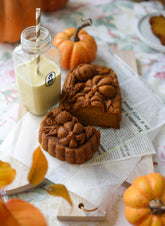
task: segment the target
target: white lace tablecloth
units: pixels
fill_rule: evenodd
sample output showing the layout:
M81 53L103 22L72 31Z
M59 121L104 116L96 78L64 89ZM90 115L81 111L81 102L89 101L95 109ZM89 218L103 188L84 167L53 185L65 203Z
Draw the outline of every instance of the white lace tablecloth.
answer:
M139 3L131 1L117 0L97 0L93 1L87 0L69 0L69 1L66 7L56 12L48 13L42 13L41 24L50 30L52 37L57 33L69 27L76 27L81 22L81 18L87 18L91 17L94 25L85 29L94 37L98 44L107 43L112 50L115 48L126 50L133 50L137 61L139 73L145 80L153 86L157 93L161 93L163 99L165 102L165 54L152 49L140 40L137 34L137 21L143 16L149 13L164 9L163 6L158 2L143 2ZM16 124L19 102L12 58L12 51L18 43L11 44L7 43L0 43L0 124L0 146L9 132ZM30 202L42 210L48 220L49 225L67 225L69 224L59 223L56 219L56 213L58 202L53 200L45 193L43 189L36 189L36 191L24 193L17 196L20 198ZM154 141L154 146L157 153L154 159L153 157L155 170L161 173L165 176L165 127L161 127L163 128ZM122 199L123 190L121 188L111 210L112 217L111 222L102 224L105 225L130 225L125 222ZM96 223L92 225L102 225ZM87 225L83 223L79 225Z

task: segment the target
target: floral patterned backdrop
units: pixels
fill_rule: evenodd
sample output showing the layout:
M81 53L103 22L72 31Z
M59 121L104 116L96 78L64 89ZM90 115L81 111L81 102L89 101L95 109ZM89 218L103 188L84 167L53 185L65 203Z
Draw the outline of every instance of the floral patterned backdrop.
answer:
M93 20L93 24L91 27L87 27L86 30L94 37L98 44L107 43L112 50L116 48L127 50L133 50L136 58L140 75L150 83L152 84L157 91L162 93L164 99L165 101L165 54L152 49L140 40L137 34L137 23L140 18L145 15L152 12L164 9L160 2L153 1L142 2L138 3L138 2L122 0L94 0L96 1L88 0L69 0L67 6L58 11L50 13L42 13L41 24L49 29L53 38L55 34L69 27L75 27L81 22L81 18L85 19L91 17ZM12 56L12 51L18 43L11 44L7 43L0 43L0 145L10 131L16 124L19 102L13 63ZM30 201L38 207L43 205L43 210L47 215L50 210L47 206L51 205L43 201L48 198L46 194L41 189L36 191L22 194L20 197ZM159 164L155 158L155 169L159 169L159 167L164 167L165 161L165 144L164 140L165 129L162 127L162 133L157 139L157 145L155 147L161 160ZM49 222L54 222L55 218L55 213L54 215ZM54 203L54 208L56 209L58 203Z

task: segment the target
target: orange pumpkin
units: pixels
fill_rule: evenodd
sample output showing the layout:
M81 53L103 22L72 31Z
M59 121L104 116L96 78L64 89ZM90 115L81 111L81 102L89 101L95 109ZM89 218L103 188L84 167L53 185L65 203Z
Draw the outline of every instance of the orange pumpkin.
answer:
M20 40L20 37L22 30L29 26L35 25L35 9L37 8L41 8L43 12L44 11L51 11L56 10L61 8L66 4L68 0L0 0L0 42L8 42L13 43Z
M19 40L20 39L20 35L23 29L29 26L35 25L35 9L36 7L40 7L40 2L41 0L14 0L1 0L0 3L0 42L15 42Z
M84 63L90 63L95 59L97 51L97 45L93 37L88 34L85 30L82 30L82 28L88 26L92 24L92 20L88 18L88 21L84 23L76 29L77 28L70 28L66 29L62 32L58 33L54 38L53 43L61 52L61 64L62 68L67 69L69 69L79 64Z
M58 10L65 6L67 4L68 0L42 0L42 10L45 11L53 11Z
M165 177L158 173L151 173L151 174L144 176L140 176L135 179L130 187L125 191L123 199L124 200L125 208L125 216L129 223L136 226L161 226L165 225Z

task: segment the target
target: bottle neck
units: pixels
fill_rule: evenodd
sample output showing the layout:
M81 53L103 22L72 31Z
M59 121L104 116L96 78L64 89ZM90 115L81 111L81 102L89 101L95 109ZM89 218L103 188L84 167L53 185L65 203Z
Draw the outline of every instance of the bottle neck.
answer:
M21 42L22 48L26 53L34 55L36 54L40 54L45 52L49 50L51 46L51 37L49 32L48 29L41 26L40 29L40 36L39 41L36 41L36 26L33 26L25 28L21 34Z

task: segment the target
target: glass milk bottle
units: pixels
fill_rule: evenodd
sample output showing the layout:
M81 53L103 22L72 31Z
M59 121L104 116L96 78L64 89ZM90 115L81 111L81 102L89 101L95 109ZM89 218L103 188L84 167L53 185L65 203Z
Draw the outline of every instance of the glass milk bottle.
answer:
M61 55L59 50L53 45L51 41L51 37L49 31L45 28L41 26L40 29L40 41L36 42L36 26L32 26L27 28L22 32L21 37L21 44L14 49L13 53L13 57L15 72L17 83L19 97L22 102L27 109L31 112L36 115L41 115L47 112L50 108L58 103L60 97L61 87L61 76L60 65Z

